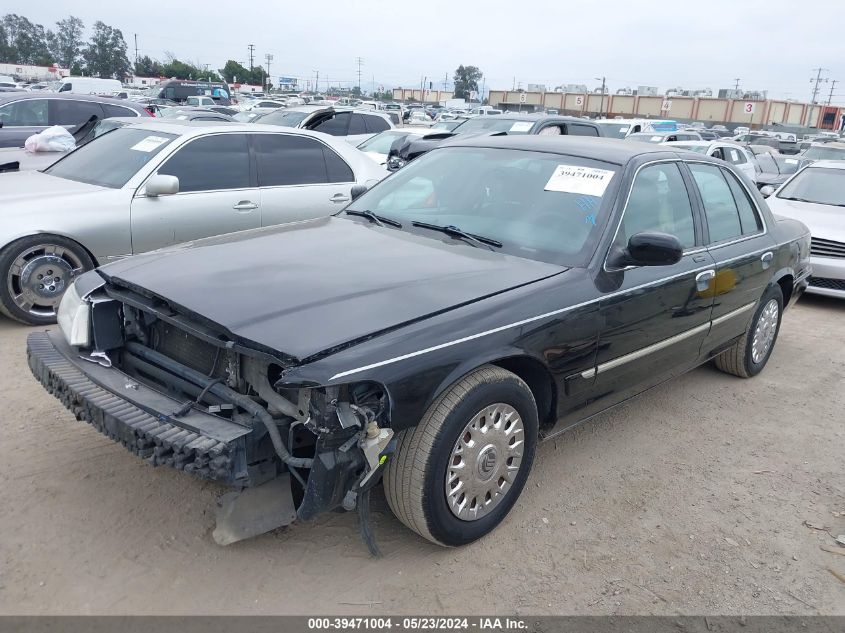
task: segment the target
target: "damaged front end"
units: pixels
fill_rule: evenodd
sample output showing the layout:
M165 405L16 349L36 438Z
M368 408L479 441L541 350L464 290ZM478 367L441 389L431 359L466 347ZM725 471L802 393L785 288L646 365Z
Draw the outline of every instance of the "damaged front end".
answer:
M332 386L286 384L282 375L300 362L279 352L250 346L195 315L184 314L164 300L115 282L107 283L95 271L80 278L58 312L62 332L34 333L28 339L28 361L35 376L79 418L88 422L154 465L166 465L235 487L218 500L215 541L225 545L288 524L295 519L308 520L323 512L341 508L366 512L367 490L378 481L383 465L393 449L387 392L378 383L362 382Z

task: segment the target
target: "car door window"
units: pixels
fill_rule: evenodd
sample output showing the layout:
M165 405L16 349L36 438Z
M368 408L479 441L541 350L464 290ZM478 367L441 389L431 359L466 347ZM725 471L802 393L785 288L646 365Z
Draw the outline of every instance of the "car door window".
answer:
M591 126L584 125L578 124L569 124L567 130L568 135L585 136L589 136L596 137L599 135L597 129Z
M134 110L121 106L117 106L109 104L101 104L106 117L135 117L139 114Z
M376 116L364 116L365 123L368 133L376 134L391 128L389 125L382 117Z
M327 147L323 146L323 152L326 163L327 177L329 183L340 183L355 182L355 177L353 171L345 161L332 150Z
M695 245L695 232L692 208L689 199L689 195L678 165L672 161L646 167L640 170L635 179L624 212L617 239L620 246L625 246L632 235L640 232L653 231L671 234L679 239L684 248L689 248Z
M104 118L104 113L102 108L99 103L64 99L55 99L50 101L50 121L51 125L78 125L87 121L93 116L100 118Z
M365 122L365 115L357 114L353 114L351 118L348 135L357 135L366 134L367 130Z
M346 136L349 125L351 114L347 112L342 112L334 115L333 117L322 122L312 129L316 131L335 136Z
M759 215L747 193L735 176L731 173L725 171L724 175L728 183L738 209L740 219L742 234L747 235L753 234L762 230L762 222Z
M728 162L735 165L739 165L743 164L747 162L743 153L739 148L723 148L727 156Z
M709 165L694 163L689 166L701 196L709 229L711 243L719 242L743 235L738 209L730 188L723 174L723 170L714 165Z
M322 184L328 181L326 162L323 151L323 145L315 139L299 136L280 134L257 134L253 136L258 163L258 171L259 187L266 187L313 184Z
M0 122L5 126L48 126L48 101L45 99L25 99L6 104L0 108Z
M220 134L197 139L185 145L158 170L159 174L176 176L179 180L179 192L190 192L250 188L250 176L249 169L250 161L246 135L240 134Z

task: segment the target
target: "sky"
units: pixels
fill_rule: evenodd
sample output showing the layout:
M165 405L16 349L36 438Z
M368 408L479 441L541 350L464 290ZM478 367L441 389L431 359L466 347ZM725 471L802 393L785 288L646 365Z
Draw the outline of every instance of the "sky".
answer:
M530 3L507 0L486 0L480 3L455 0L323 0L319 2L252 0L243 3L176 0L137 3L96 0L3 0L1 13L17 13L47 27L70 14L80 17L89 28L98 19L123 31L132 61L137 33L139 54L162 59L168 51L184 61L220 68L230 58L248 65L248 44L255 44L255 64L265 65L264 56L272 53L271 75L310 79L320 72L320 84L354 86L357 82L357 57L362 58L361 83L366 92L376 87L419 87L424 77L440 89L459 64L474 65L483 71L485 91L542 83L550 89L569 82L595 88L605 76L611 91L642 85L683 89L733 88L738 77L741 90L769 90L769 97L810 100L816 68L823 67L819 100L826 102L834 79L833 103L845 104L845 33L840 0L602 0L541 0Z

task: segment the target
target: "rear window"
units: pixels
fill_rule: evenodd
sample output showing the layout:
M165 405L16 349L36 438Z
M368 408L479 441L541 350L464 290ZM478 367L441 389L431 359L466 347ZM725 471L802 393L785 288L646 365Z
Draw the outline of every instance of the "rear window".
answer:
M72 152L50 167L46 169L45 173L58 177L89 184L111 188L120 188L145 165L149 162L177 137L176 135L153 131L128 128L121 128L106 133Z

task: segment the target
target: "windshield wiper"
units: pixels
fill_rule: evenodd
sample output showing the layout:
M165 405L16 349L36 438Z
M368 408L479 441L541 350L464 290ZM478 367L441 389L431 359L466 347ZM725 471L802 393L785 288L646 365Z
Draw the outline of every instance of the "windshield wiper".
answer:
M453 225L441 226L424 222L417 221L413 221L412 225L416 227L425 228L442 232L452 237L463 239L471 243L478 244L482 244L493 250L491 247L502 248L502 243L494 239L468 233Z
M349 215L354 215L364 217L368 219L372 222L380 226L386 224L398 228L402 228L402 224L395 220L378 215L369 210L346 210L345 213Z

